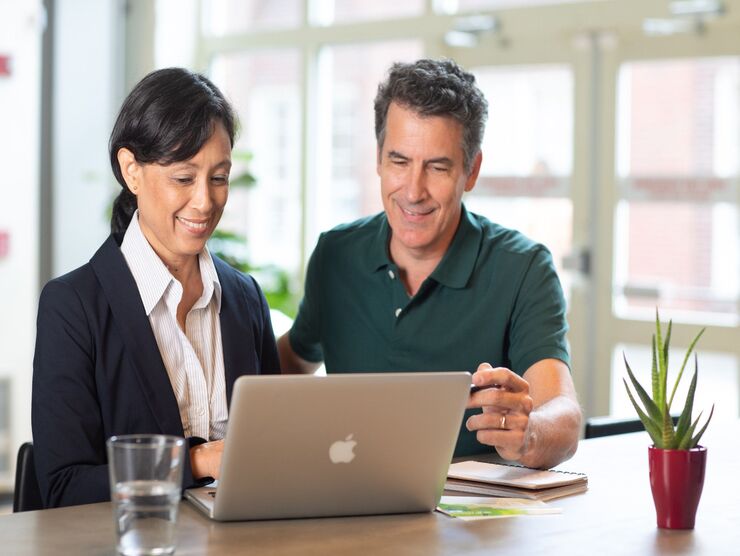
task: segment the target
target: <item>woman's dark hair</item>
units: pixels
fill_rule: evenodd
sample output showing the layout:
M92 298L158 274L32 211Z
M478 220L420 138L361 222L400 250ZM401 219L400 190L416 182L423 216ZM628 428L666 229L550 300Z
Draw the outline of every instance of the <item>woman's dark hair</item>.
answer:
M127 96L121 108L112 131L109 143L110 160L114 175L123 189L114 201L111 220L111 233L121 233L126 230L137 207L137 198L129 191L121 171L117 156L120 149L125 148L131 151L138 162L165 164L187 160L194 157L211 136L216 122L221 122L228 133L232 148L234 144L237 124L233 109L218 88L206 76L181 68L168 68L152 72L142 79Z

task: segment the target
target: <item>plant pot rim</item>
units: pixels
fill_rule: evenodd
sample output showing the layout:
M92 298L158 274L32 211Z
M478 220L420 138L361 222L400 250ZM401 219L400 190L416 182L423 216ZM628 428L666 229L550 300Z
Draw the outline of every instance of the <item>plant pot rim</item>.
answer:
M667 452L698 452L707 451L706 446L698 445L692 448L686 449L673 449L659 448L654 445L650 445L648 448L651 450Z

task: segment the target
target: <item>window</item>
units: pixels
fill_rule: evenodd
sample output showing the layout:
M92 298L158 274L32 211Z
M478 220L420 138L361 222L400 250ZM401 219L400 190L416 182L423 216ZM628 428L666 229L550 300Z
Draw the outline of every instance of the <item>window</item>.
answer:
M643 316L650 319L656 305L673 310L677 319L692 320L700 317L714 323L732 325L738 322L740 247L736 192L740 161L740 57L633 62L623 66L619 75L618 108L618 182L621 200L616 213L614 282L614 311L621 316Z
M243 235L247 240L247 258L251 266L276 265L293 273L298 273L300 265L300 186L300 139L301 119L300 94L301 56L295 49L222 55L215 58L211 70L213 79L238 110L241 127L240 134L234 150L235 165L232 171L232 183L238 184L230 189L230 197L220 227ZM254 175L256 182L252 187L238 187L239 176L248 171Z
M336 23L346 23L355 21L389 19L420 15L424 8L424 0L405 0L401 2L394 0L315 0L317 23L325 25Z
M482 149L483 159L480 176L476 188L464 198L468 208L502 225L519 230L529 237L546 245L551 251L567 296L569 275L562 272L562 260L572 249L572 202L569 197L572 167L573 95L572 73L567 66L543 66L488 67L475 69L476 78L489 103L489 117Z
M311 235L306 247L311 251L320 232L335 226L382 210L378 177L376 173L376 149L373 102L378 85L393 62L414 60L423 54L420 41L394 41L333 46L327 46L321 52L319 68L319 82L323 84L319 94L318 152L317 175L311 211Z
M214 36L226 36L232 34L258 30L292 28L298 27L301 23L303 18L303 2L299 0L203 0L202 7L202 22L204 34Z

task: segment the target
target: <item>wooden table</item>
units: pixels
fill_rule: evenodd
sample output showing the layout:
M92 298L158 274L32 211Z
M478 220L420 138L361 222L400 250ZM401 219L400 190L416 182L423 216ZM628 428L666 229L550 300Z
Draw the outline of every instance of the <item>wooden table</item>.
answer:
M586 493L552 501L550 505L562 508L562 514L464 522L437 513L365 517L230 523L210 522L187 503L182 502L178 525L178 554L297 554L306 555L357 554L380 555L523 554L603 556L609 554L649 555L654 554L682 554L721 555L740 554L740 489L737 478L740 474L740 422L724 423L711 423L703 442L708 448L707 476L694 531L672 531L657 529L648 479L647 458L648 437L644 432L582 441L576 456L559 468L586 472L589 477L589 489ZM97 555L115 554L113 521L110 502L74 507L23 513L0 517L0 555L74 554Z

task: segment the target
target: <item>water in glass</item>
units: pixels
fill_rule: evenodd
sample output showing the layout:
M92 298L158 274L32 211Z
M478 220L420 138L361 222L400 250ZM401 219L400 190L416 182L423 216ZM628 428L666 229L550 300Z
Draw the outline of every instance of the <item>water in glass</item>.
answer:
M180 485L171 482L151 480L140 480L116 483L114 500L119 553L128 556L173 554L175 547L175 527L180 496Z

